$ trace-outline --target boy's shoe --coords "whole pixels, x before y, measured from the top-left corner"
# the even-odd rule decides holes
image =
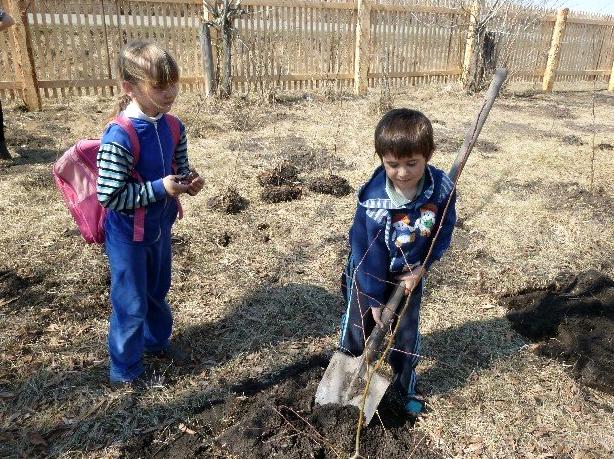
[[[409,397],[407,401],[404,406],[404,410],[407,415],[413,418],[416,418],[420,416],[424,410],[426,404],[425,401],[414,397]]]
[[[405,414],[414,420],[421,415],[424,411],[426,403],[422,397],[415,395],[410,396],[405,393],[396,380],[393,383],[393,396],[394,400],[402,409]]]

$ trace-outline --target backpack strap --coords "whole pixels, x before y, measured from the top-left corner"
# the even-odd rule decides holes
[[[131,148],[131,152],[133,156],[133,168],[136,173],[136,165],[140,159],[140,143],[135,129],[130,119],[120,114],[110,124],[116,124],[121,127],[128,136],[130,141]]]
[[[140,159],[140,144],[137,133],[132,123],[129,118],[120,114],[110,123],[115,124],[121,127],[128,136],[130,141],[131,151],[133,158],[132,169],[131,174],[141,183],[145,182],[135,168]],[[134,218],[133,241],[136,242],[142,242],[144,238],[145,212],[145,207],[140,207],[135,210]]]
[[[179,144],[180,140],[181,132],[180,121],[174,116],[167,113],[164,116],[166,121],[169,126],[175,147]]]
[[[181,128],[180,121],[174,116],[167,113],[163,115],[170,129],[175,149],[178,145],[181,139]],[[183,218],[183,209],[180,201],[178,197],[176,197],[178,208],[178,218],[181,219]],[[175,157],[173,151],[173,155],[172,168],[174,173],[177,173],[177,169]]]

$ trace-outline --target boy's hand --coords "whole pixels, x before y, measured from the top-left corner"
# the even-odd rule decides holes
[[[191,180],[188,185],[189,187],[187,192],[190,196],[194,196],[202,190],[204,186],[204,179],[193,169],[190,174],[191,174]]]
[[[405,281],[405,295],[409,295],[413,290],[419,282],[422,277],[426,276],[426,272],[424,268],[420,263],[412,268],[409,272],[403,273],[399,275],[394,278],[398,281]]]
[[[187,192],[189,189],[189,185],[184,184],[180,183],[180,176],[176,175],[169,175],[163,178],[163,184],[166,191],[168,195],[172,197],[176,197],[181,194]]]
[[[381,321],[382,307],[371,307],[371,311],[373,319],[374,319],[377,324],[378,325],[383,328],[385,326],[384,325]]]

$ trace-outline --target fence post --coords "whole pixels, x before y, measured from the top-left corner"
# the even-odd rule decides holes
[[[354,90],[357,95],[362,95],[366,94],[368,85],[368,71],[369,65],[368,54],[370,47],[371,9],[369,4],[369,0],[357,0],[357,13],[356,32],[355,55],[354,78]]]
[[[211,42],[211,38],[209,25],[204,20],[201,25],[201,33],[200,37],[204,80],[204,87],[205,95],[209,96],[213,94],[215,81],[214,72],[214,66]]]
[[[40,95],[38,89],[38,83],[34,63],[30,31],[28,26],[27,3],[23,0],[8,0],[9,11],[12,13],[16,24],[11,28],[15,47],[15,55],[18,69],[22,79],[23,85],[23,99],[25,104],[29,110],[41,110],[42,108]]]
[[[110,81],[112,78],[112,67],[110,53],[108,32],[107,28],[106,11],[104,0],[101,0],[101,5],[103,26],[103,30],[105,45],[106,56],[107,72],[107,76]],[[109,86],[110,94],[114,96],[115,87],[114,85]],[[111,18],[111,23],[113,22]]]
[[[612,64],[612,69],[610,75],[609,83],[608,87],[608,91],[614,92],[614,60]]]
[[[569,11],[568,7],[560,10],[557,15],[555,25],[553,30],[552,39],[543,80],[543,89],[546,93],[552,91],[559,62],[560,56],[561,40],[565,29],[567,18]]]
[[[467,85],[469,78],[472,59],[477,38],[477,28],[479,21],[481,10],[481,0],[474,0],[471,6],[469,14],[469,23],[465,48],[461,80],[463,85]]]

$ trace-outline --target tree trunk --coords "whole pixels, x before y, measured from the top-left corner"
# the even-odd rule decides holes
[[[205,87],[205,94],[208,96],[215,94],[216,89],[215,87],[216,81],[214,73],[215,73],[213,54],[212,50],[210,30],[208,25],[204,21],[201,25],[201,49]]]
[[[466,89],[470,92],[477,92],[486,88],[487,83],[494,72],[496,67],[496,34],[491,31],[487,31],[484,27],[476,29],[476,41],[471,60],[470,68],[466,86]]]
[[[228,97],[231,95],[232,87],[231,62],[232,34],[231,21],[227,19],[223,22],[222,38],[224,58],[223,71],[223,78],[221,90],[221,97]]]

